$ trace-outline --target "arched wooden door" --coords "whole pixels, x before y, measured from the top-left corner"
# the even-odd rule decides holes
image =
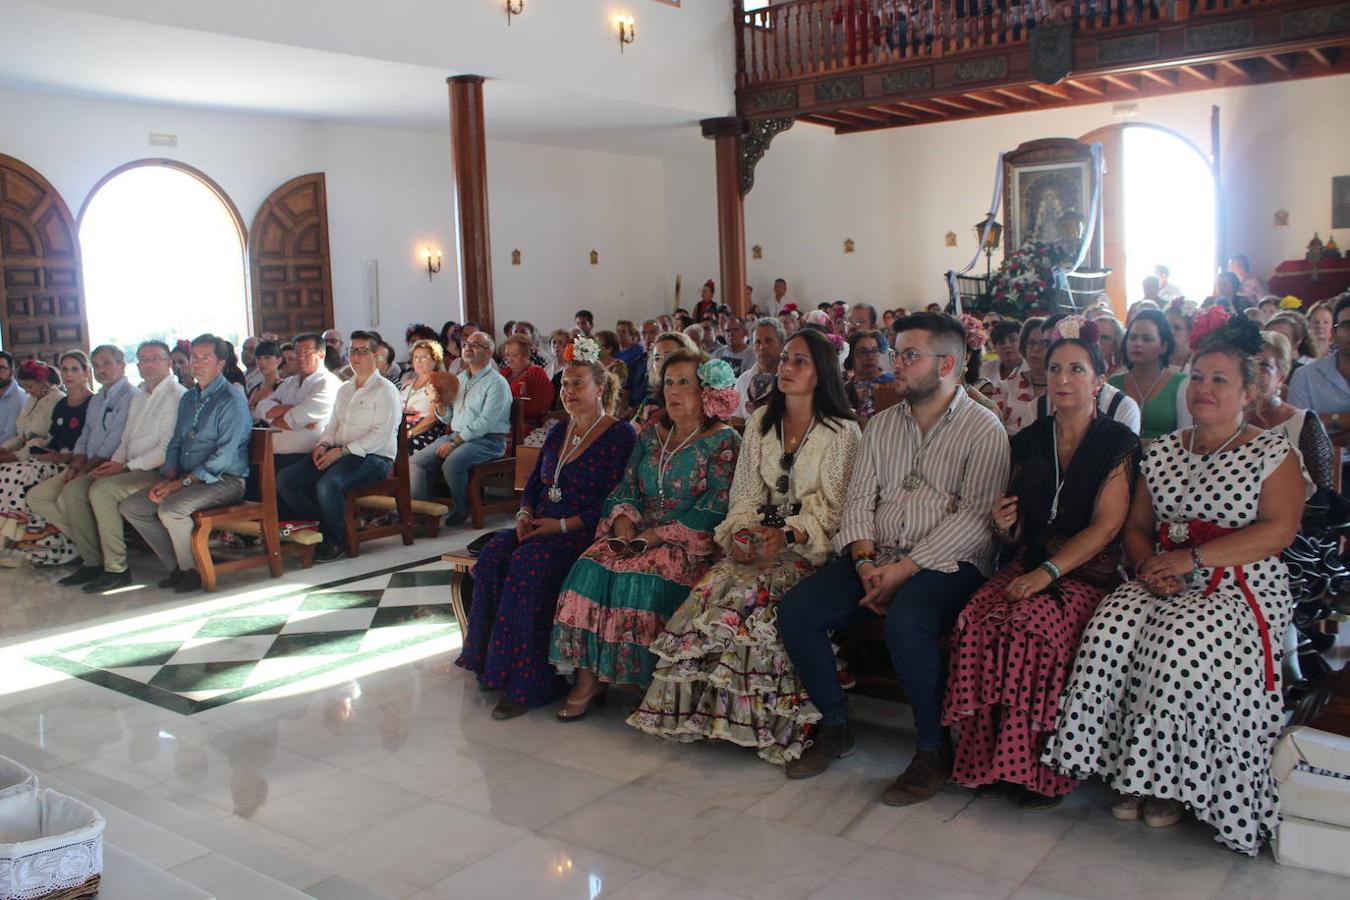
[[[79,248],[75,222],[64,199],[40,173],[15,158],[0,154],[0,292],[0,342],[19,359],[38,357],[54,362],[60,353],[71,348],[89,349]]]
[[[326,201],[325,177],[323,173],[313,173],[287,181],[262,204],[250,230],[249,249],[253,294],[253,318],[255,333],[275,332],[283,340],[305,331],[319,332],[334,326]]]

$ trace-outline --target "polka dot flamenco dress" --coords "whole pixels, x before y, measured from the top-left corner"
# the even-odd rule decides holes
[[[1059,727],[1048,744],[1042,761],[1075,778],[1099,775],[1118,792],[1180,800],[1202,821],[1217,828],[1216,840],[1237,851],[1254,856],[1280,823],[1278,795],[1269,770],[1272,747],[1282,724],[1279,641],[1289,622],[1292,606],[1285,565],[1274,555],[1240,568],[1204,569],[1192,588],[1170,598],[1157,598],[1137,582],[1126,583],[1102,601],[1083,635],[1069,683],[1060,700]],[[1262,484],[1293,449],[1280,432],[1265,432],[1210,459],[1186,451],[1177,432],[1151,443],[1142,465],[1160,530],[1172,523],[1204,521],[1228,530],[1255,523]],[[1241,588],[1244,576],[1251,600]]]

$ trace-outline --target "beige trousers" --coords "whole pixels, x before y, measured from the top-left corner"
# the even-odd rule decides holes
[[[29,492],[28,501],[34,512],[44,517],[75,543],[84,567],[102,566],[107,572],[122,572],[127,570],[127,558],[123,519],[118,507],[122,500],[158,481],[160,477],[156,471],[130,471],[96,480],[85,474],[64,484],[59,475],[40,483]]]

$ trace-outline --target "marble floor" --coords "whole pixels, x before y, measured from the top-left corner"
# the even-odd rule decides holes
[[[296,596],[383,591],[399,571],[400,605],[430,609],[431,627],[448,590],[427,560],[476,536],[462,531],[406,548],[394,541],[371,544],[361,558],[297,570],[276,581],[256,574],[226,578],[220,594],[181,597],[147,588],[94,598],[54,584],[63,571],[0,572],[0,752],[38,771],[44,783],[93,802],[109,819],[108,844],[191,887],[152,896],[356,900],[368,898],[863,898],[1016,897],[1342,898],[1350,895],[1350,880],[1277,866],[1268,853],[1253,861],[1224,850],[1194,822],[1159,831],[1109,818],[1104,789],[1088,783],[1054,811],[1032,815],[953,787],[925,805],[895,810],[878,803],[878,795],[908,760],[914,741],[905,706],[858,701],[858,752],[819,779],[791,783],[748,751],[721,745],[672,746],[627,728],[622,694],[584,721],[560,725],[547,708],[506,723],[488,717],[494,701],[453,665],[459,636],[450,626],[423,640],[386,641],[387,652],[361,653],[383,605],[291,601]],[[220,662],[220,656],[172,657],[211,642],[262,639],[274,642],[251,649],[256,667],[272,660],[285,677],[246,676],[207,683],[159,674],[159,667]],[[272,652],[297,619],[330,617],[343,637],[341,665],[314,665]],[[118,654],[130,634],[171,634],[177,645],[168,658]],[[96,661],[126,680],[175,692],[183,704],[86,674]],[[51,664],[53,657],[84,657],[83,669]],[[152,897],[123,885],[119,896]],[[138,558],[148,579],[157,570]]]

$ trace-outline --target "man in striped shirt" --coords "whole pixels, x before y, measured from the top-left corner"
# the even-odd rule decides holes
[[[909,767],[882,796],[889,805],[907,805],[925,800],[942,788],[951,770],[950,744],[940,721],[945,675],[939,651],[939,636],[951,630],[963,606],[994,568],[996,551],[990,525],[991,507],[1009,486],[1010,444],[997,416],[967,396],[959,381],[965,357],[965,330],[959,320],[945,314],[922,312],[897,320],[895,376],[902,402],[872,418],[863,434],[834,547],[839,556],[782,598],[777,618],[781,638],[812,700],[822,714],[812,745],[787,767],[788,778],[807,778],[824,772],[833,760],[854,751],[845,698],[838,681],[829,633],[884,615],[886,642],[896,672],[913,707],[919,747]]]

